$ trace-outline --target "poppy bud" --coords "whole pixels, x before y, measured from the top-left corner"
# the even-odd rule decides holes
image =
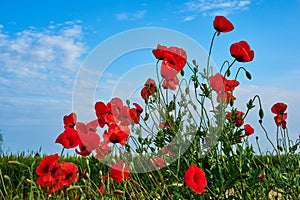
[[[229,77],[231,73],[229,69],[226,71],[226,72],[225,76]]]
[[[260,120],[261,119],[263,119],[264,115],[263,109],[260,108],[259,113]]]
[[[195,58],[194,60],[193,58],[192,62],[196,67],[197,65]]]
[[[181,76],[185,76],[183,75],[185,74],[183,68],[180,72]]]
[[[251,74],[247,71],[246,72],[246,76],[250,81],[252,78]]]

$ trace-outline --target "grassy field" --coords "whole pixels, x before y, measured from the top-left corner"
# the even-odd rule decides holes
[[[130,178],[121,184],[117,184],[112,181],[107,183],[105,187],[107,191],[102,195],[99,191],[100,184],[104,184],[102,178],[108,172],[109,168],[94,157],[83,157],[75,156],[62,157],[63,160],[75,163],[79,168],[79,181],[68,188],[56,192],[51,195],[46,194],[47,190],[36,184],[37,177],[35,170],[43,156],[36,155],[28,156],[21,155],[11,155],[1,156],[0,167],[0,199],[87,199],[216,199],[289,199],[298,199],[300,196],[300,162],[299,155],[282,156],[254,156],[247,165],[251,169],[257,169],[250,171],[231,174],[227,174],[230,163],[222,163],[226,158],[218,157],[220,166],[216,166],[219,173],[210,174],[213,170],[209,159],[205,159],[202,166],[207,174],[208,185],[205,191],[201,196],[191,193],[189,188],[185,186],[183,180],[177,180],[168,174],[177,167],[178,163],[174,163],[168,166],[154,172],[141,174],[131,173]],[[257,177],[258,172],[264,172],[263,177]],[[183,172],[179,171],[179,177],[183,176]],[[236,179],[241,181],[228,181],[231,179]],[[212,189],[216,196],[211,196]],[[256,179],[252,178],[256,175]]]

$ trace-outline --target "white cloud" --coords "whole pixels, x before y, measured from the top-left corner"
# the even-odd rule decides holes
[[[115,15],[118,20],[127,20],[129,18],[127,13],[119,13]]]
[[[43,29],[31,27],[16,33],[6,31],[4,26],[0,24],[0,89],[1,93],[0,102],[0,109],[2,113],[0,116],[0,126],[4,133],[5,144],[12,152],[21,151],[20,148],[34,148],[39,144],[43,144],[44,148],[48,149],[51,145],[54,146],[53,140],[61,130],[62,116],[71,112],[72,106],[72,99],[73,85],[76,73],[80,66],[87,49],[83,36],[83,26],[80,21],[69,21],[58,25],[51,21],[48,27]]]
[[[210,15],[228,15],[238,11],[247,10],[249,5],[251,4],[251,0],[235,0],[231,1],[227,0],[195,0],[185,3],[185,8],[182,12],[195,13],[195,15],[205,15],[203,16]],[[189,21],[187,20],[182,20],[185,21]]]
[[[191,16],[187,16],[182,20],[183,22],[190,21],[194,20],[196,17],[196,15],[189,15]]]
[[[81,63],[82,57],[86,52],[86,46],[83,40],[83,34],[82,25],[78,22],[69,21],[61,24],[50,23],[50,27],[42,30],[32,27],[17,33],[13,33],[3,32],[4,26],[0,27],[0,68],[1,78],[0,87],[3,95],[8,96],[25,95],[25,93],[39,95],[56,95],[57,92],[63,92],[71,89],[75,74]]]
[[[141,10],[137,11],[133,13],[125,13],[127,12],[118,13],[115,15],[116,19],[121,21],[128,20],[138,20],[144,18],[145,14],[146,16],[147,11],[145,10]]]

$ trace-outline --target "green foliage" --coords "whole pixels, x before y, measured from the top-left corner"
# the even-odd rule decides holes
[[[185,169],[188,165],[184,159],[179,159],[179,162],[175,162],[170,165],[159,170],[147,173],[130,173],[130,179],[121,184],[109,183],[113,193],[102,196],[98,190],[102,182],[100,178],[108,172],[108,167],[93,157],[81,157],[75,156],[61,157],[62,160],[75,163],[79,168],[80,181],[67,189],[60,190],[51,196],[46,195],[47,191],[36,184],[37,177],[35,170],[42,157],[38,156],[10,155],[2,156],[0,163],[0,199],[73,199],[81,195],[81,199],[187,199],[227,199],[241,197],[244,199],[266,199],[272,196],[277,196],[283,199],[296,199],[300,197],[300,155],[292,155],[270,156],[254,155],[250,146],[244,149],[241,145],[237,145],[236,154],[229,156],[225,156],[218,155],[213,151],[207,156],[201,159],[202,167],[205,171],[208,182],[207,188],[203,194],[197,195],[184,185],[183,178],[184,174],[183,170],[177,170],[178,167]],[[83,170],[87,170],[87,177],[83,178],[82,174]],[[263,175],[264,179],[262,180],[258,177],[259,173]],[[179,174],[172,174],[175,172]]]

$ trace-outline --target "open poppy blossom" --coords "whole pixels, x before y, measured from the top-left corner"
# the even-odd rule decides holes
[[[80,141],[79,136],[77,130],[76,130],[72,128],[68,128],[64,130],[64,132],[59,135],[56,140],[55,143],[59,143],[59,144],[63,145],[63,147],[67,149],[72,148],[74,148],[79,145]]]
[[[110,171],[109,172],[113,180],[119,183],[123,181],[124,179],[128,179],[129,177],[129,168],[127,164],[126,165],[125,163],[123,168],[123,163],[124,161],[122,160],[118,162],[110,169]]]
[[[213,25],[216,31],[218,31],[217,35],[220,35],[221,32],[229,32],[233,30],[234,28],[233,24],[225,17],[223,16],[216,16],[213,22]]]
[[[136,124],[138,124],[140,120],[140,115],[143,111],[143,109],[139,104],[135,103],[132,104],[136,107],[135,108],[131,108],[130,111],[130,116],[132,121]]]
[[[156,85],[155,81],[153,79],[149,78],[144,85],[144,87],[141,91],[141,95],[144,100],[148,99],[151,95],[153,95],[155,91]]]
[[[95,105],[95,112],[98,119],[99,126],[102,128],[106,125],[108,125],[113,122],[114,122],[114,119],[112,114],[111,105],[109,102],[106,106],[106,104],[102,102],[96,102]]]
[[[77,149],[75,149],[76,153],[85,156],[90,155],[91,152],[97,148],[100,143],[100,136],[98,134],[94,133],[91,133],[81,136],[81,143],[79,145],[80,151],[77,151]]]
[[[125,145],[128,138],[130,134],[130,131],[128,127],[126,126],[120,126],[114,123],[109,125],[108,132],[106,129],[103,134],[104,139],[108,139],[110,142],[115,143],[119,143],[123,146]]]
[[[178,71],[175,70],[170,63],[164,60],[162,63],[161,68],[161,74],[164,79],[163,84],[162,84],[164,89],[168,89],[175,90],[177,85],[179,84],[179,80],[177,76],[178,72]]]
[[[182,49],[177,47],[172,46],[168,48],[164,46],[162,46],[158,44],[156,49],[152,50],[152,51],[154,55],[158,60],[162,60],[161,69],[161,74],[164,79],[163,86],[164,89],[168,89],[175,90],[177,85],[179,84],[179,79],[177,78],[177,74],[183,69],[186,64],[187,60],[186,52]]]
[[[52,174],[56,171],[59,166],[58,159],[59,161],[59,157],[58,154],[53,154],[55,155],[50,155],[45,157],[40,161],[39,165],[36,169],[36,174],[40,176],[46,175],[52,173]]]
[[[252,135],[254,132],[254,130],[252,126],[248,124],[245,124],[244,127],[245,134],[243,135],[247,136]]]
[[[68,188],[72,183],[76,183],[78,181],[78,177],[77,172],[78,172],[78,168],[74,163],[70,162],[68,162],[62,161],[61,166],[60,179],[60,183]]]
[[[277,103],[272,106],[271,111],[275,114],[277,115],[274,118],[274,120],[277,126],[282,126],[283,129],[287,128],[286,127],[287,112],[286,114],[285,112],[287,108],[287,105],[283,103]]]
[[[171,64],[173,69],[174,69],[178,72],[180,72],[184,67],[186,63],[187,58],[186,51],[180,48],[172,46],[168,48],[165,46],[159,45],[158,43],[157,47],[158,48],[151,51],[158,60],[163,60]]]
[[[64,127],[67,128],[74,128],[75,125],[77,120],[77,117],[75,113],[71,113],[71,114],[64,116],[63,120],[64,122]]]
[[[236,80],[228,80],[219,73],[216,73],[214,76],[210,77],[209,82],[210,86],[217,94],[217,101],[220,102],[224,100],[228,104],[231,102],[229,101],[233,101],[236,99],[232,94],[233,90],[239,85],[239,82]]]
[[[73,183],[77,182],[78,181],[78,177],[77,172],[78,172],[78,168],[75,164],[70,162],[66,162],[58,163],[59,158],[58,154],[53,155],[47,156],[40,161],[39,166],[36,168],[36,172],[39,177],[38,178],[36,182],[42,187],[48,187],[48,191],[47,194],[51,194],[56,191],[64,187],[64,186],[68,187]]]
[[[239,62],[249,62],[253,60],[254,56],[254,51],[250,49],[250,48],[249,44],[245,41],[242,41],[235,43],[230,46],[230,52],[233,57]]]
[[[187,170],[184,175],[184,180],[185,184],[191,188],[195,193],[200,194],[203,192],[207,184],[207,180],[206,179],[205,174],[202,169],[198,168],[195,164],[192,164]]]
[[[225,90],[224,81],[225,79],[222,74],[218,73],[217,72],[214,76],[210,77],[209,82],[211,88],[218,93],[219,92],[221,92]]]

